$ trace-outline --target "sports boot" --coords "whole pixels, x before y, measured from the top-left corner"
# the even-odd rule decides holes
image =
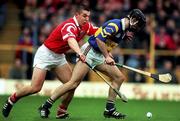
[[[50,113],[49,109],[42,106],[41,105],[38,109],[40,114],[40,117],[43,118],[48,118],[48,117]]]
[[[104,117],[107,118],[112,118],[119,119],[123,119],[127,116],[123,114],[118,112],[119,111],[116,111],[115,107],[113,110],[109,110],[105,109],[104,113]]]
[[[4,117],[8,117],[9,114],[13,106],[8,100],[7,100],[4,105],[2,109],[2,113]]]
[[[68,110],[63,109],[59,107],[58,108],[56,118],[59,119],[64,119],[69,117],[69,115],[67,111]]]

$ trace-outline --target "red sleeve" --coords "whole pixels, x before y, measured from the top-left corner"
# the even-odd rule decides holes
[[[94,35],[98,28],[99,27],[94,26],[90,23],[89,22],[89,27],[87,33],[87,35],[92,36],[90,35]]]
[[[72,38],[76,39],[77,34],[77,30],[75,29],[77,29],[75,25],[72,23],[68,23],[64,25],[61,30],[62,37],[64,41],[66,41],[70,38]]]

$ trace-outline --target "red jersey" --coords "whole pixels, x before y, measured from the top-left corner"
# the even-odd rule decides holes
[[[61,24],[56,27],[51,33],[47,39],[45,40],[44,44],[47,48],[56,53],[60,54],[64,53],[71,48],[69,47],[68,42],[67,40],[70,38],[73,38],[77,40],[78,43],[85,35],[92,35],[96,32],[97,28],[98,27],[94,27],[91,23],[88,22],[84,25],[80,27],[77,21],[75,15],[74,17],[69,19],[65,21]]]

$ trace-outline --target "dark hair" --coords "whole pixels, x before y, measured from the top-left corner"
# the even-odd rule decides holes
[[[88,5],[84,4],[79,4],[81,5],[77,5],[76,8],[76,12],[81,12],[83,10],[90,11],[90,9]]]
[[[136,18],[138,21],[138,27],[136,31],[141,31],[144,27],[146,24],[146,18],[144,14],[142,13],[140,9],[134,9],[131,11],[130,12],[127,17],[130,19],[132,16],[132,18]]]

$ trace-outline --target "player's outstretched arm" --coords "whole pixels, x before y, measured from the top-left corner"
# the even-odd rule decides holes
[[[85,62],[85,58],[86,58],[84,54],[82,53],[80,48],[77,42],[74,38],[69,38],[68,40],[68,44],[72,50],[73,50],[78,54],[80,59],[81,59],[81,61]]]

